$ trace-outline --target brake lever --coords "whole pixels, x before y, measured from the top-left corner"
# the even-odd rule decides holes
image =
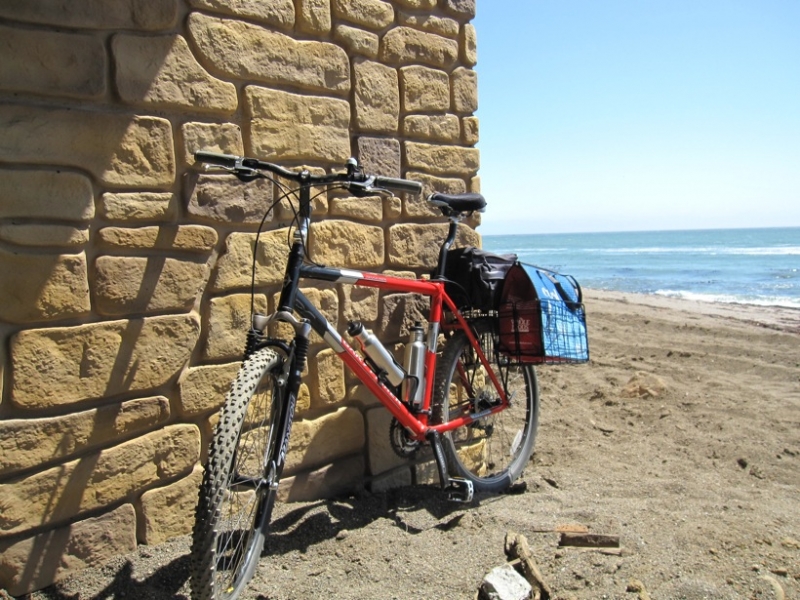
[[[348,189],[355,197],[365,197],[378,195],[390,198],[395,196],[393,192],[385,188],[375,187],[371,184],[375,181],[374,177],[370,177],[363,182],[358,182],[352,181],[348,183]]]

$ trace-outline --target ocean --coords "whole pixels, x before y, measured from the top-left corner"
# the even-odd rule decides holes
[[[583,287],[642,294],[651,294],[709,302],[777,306],[800,309],[800,227],[787,228],[739,229],[563,234],[507,235],[483,235],[483,248],[496,253],[516,253],[521,261],[573,275]]]

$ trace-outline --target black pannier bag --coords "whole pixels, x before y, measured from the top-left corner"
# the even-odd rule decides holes
[[[447,293],[459,309],[472,309],[484,312],[497,310],[500,300],[504,280],[508,271],[517,262],[517,255],[498,255],[473,247],[448,250],[445,268],[445,288]]]
[[[499,351],[513,361],[523,363],[561,363],[586,362],[589,358],[586,321],[580,286],[573,277],[530,265],[517,263],[507,273],[499,306]]]

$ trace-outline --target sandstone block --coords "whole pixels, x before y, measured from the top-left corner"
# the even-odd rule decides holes
[[[407,460],[400,457],[392,450],[389,440],[391,422],[393,417],[384,406],[379,406],[366,411],[367,437],[367,450],[369,471],[372,476],[376,476],[401,466],[409,464]]]
[[[175,161],[170,122],[163,118],[133,116],[75,109],[71,110],[12,105],[0,105],[0,129],[5,133],[0,140],[0,160],[11,162],[23,162],[35,164],[59,164],[87,169],[103,183],[119,187],[170,187],[175,180]]]
[[[311,372],[314,392],[316,396],[323,405],[335,404],[345,399],[346,393],[344,378],[344,365],[332,349],[326,349],[319,352],[314,358],[310,359],[312,367]]]
[[[472,175],[476,173],[479,167],[479,152],[477,148],[469,148],[458,146],[433,145],[423,143],[405,142],[407,164],[409,168],[422,170],[437,175]]]
[[[180,403],[182,415],[191,416],[219,409],[222,405],[225,397],[241,366],[240,362],[226,364],[194,367],[189,369],[180,384]]]
[[[69,462],[27,477],[0,484],[0,530],[7,534],[21,533],[41,525],[56,525],[92,510],[116,503],[162,479],[176,477],[190,471],[199,460],[200,434],[195,425],[173,425],[74,461]]]
[[[435,7],[437,3],[437,0],[395,0],[396,4],[410,8],[415,9],[430,9]]]
[[[378,316],[378,304],[379,290],[375,288],[371,288],[354,286],[344,286],[344,290],[343,315],[344,321],[352,321],[359,320],[368,322],[375,321]]]
[[[318,34],[327,33],[331,31],[332,23],[331,15],[330,0],[297,0],[296,5],[297,15],[296,13],[297,26],[299,30],[305,33]]]
[[[444,0],[443,3],[445,9],[459,18],[470,20],[474,18],[476,13],[476,0]]]
[[[100,206],[102,216],[106,219],[112,221],[131,221],[135,222],[148,221],[168,221],[174,217],[177,209],[177,199],[174,193],[142,192],[134,193],[106,193],[102,195]]]
[[[447,234],[447,224],[396,224],[389,227],[389,262],[392,266],[433,269],[437,263],[439,250]],[[480,246],[480,236],[473,230],[467,227],[460,227],[457,236],[455,246]]]
[[[458,41],[446,38],[436,34],[401,26],[390,30],[384,35],[381,51],[381,60],[386,63],[396,65],[404,65],[418,63],[443,68],[451,67],[458,60]]]
[[[314,96],[307,96],[252,86],[245,89],[247,111],[250,118],[251,148],[247,151],[267,160],[318,160],[341,163],[350,157],[350,104],[343,100]]]
[[[417,322],[425,322],[428,317],[430,304],[428,298],[417,294],[404,293],[388,294],[382,300],[380,325],[381,339],[386,342],[393,341],[407,340],[412,326]]]
[[[67,459],[80,452],[108,444],[118,439],[167,421],[170,415],[169,400],[162,396],[132,400],[63,416],[34,419],[13,419],[0,421],[0,453],[4,457],[0,467],[0,476],[55,461]]]
[[[457,38],[460,28],[458,21],[450,18],[427,14],[411,13],[399,12],[398,17],[399,24],[449,37]]]
[[[361,55],[369,58],[373,58],[377,57],[379,49],[379,35],[346,25],[340,24],[334,28],[334,40],[344,47],[349,56]]]
[[[477,63],[477,36],[475,27],[471,24],[466,24],[463,29],[461,40],[461,60],[466,66],[471,67],[475,66]]]
[[[0,169],[0,218],[35,218],[60,219],[74,221],[86,221],[93,218],[95,211],[93,193],[91,181],[86,176],[64,171],[52,171]]]
[[[396,69],[371,61],[357,58],[354,62],[355,84],[355,108],[356,124],[361,131],[390,133],[397,132],[399,120],[400,106],[399,82]]]
[[[48,225],[7,223],[9,224],[0,224],[0,239],[13,244],[24,246],[51,247],[76,247],[86,245],[89,240],[89,231],[87,227],[76,227],[64,225]]]
[[[322,314],[335,330],[339,321],[339,300],[337,290],[334,288],[303,287],[299,289],[307,298]],[[269,331],[271,336],[287,340],[294,336],[294,331],[288,324],[276,323],[270,326]],[[312,331],[310,339],[312,344],[319,344],[323,343],[322,338],[317,333]],[[276,308],[279,304],[280,296],[280,291],[274,295],[273,304]]]
[[[420,66],[409,66],[400,69],[403,89],[403,107],[405,112],[424,111],[444,111],[449,110],[451,102],[450,93],[450,81],[448,75],[444,71]]]
[[[343,49],[331,43],[314,41],[297,41],[283,34],[242,21],[213,18],[199,13],[192,13],[189,17],[189,30],[203,60],[225,75],[240,79],[260,81],[280,85],[293,85],[316,91],[346,92],[350,87],[350,74],[348,57]],[[270,4],[258,2],[259,6]],[[227,40],[223,45],[219,40]]]
[[[31,254],[19,252],[10,252],[0,249],[0,314],[0,320],[8,322],[21,323],[42,320],[61,319],[86,315],[90,309],[87,259],[85,253],[73,254]]]
[[[165,250],[173,250],[203,253],[209,253],[217,243],[217,233],[213,228],[197,225],[163,225],[161,226],[148,226],[135,228],[107,227],[99,230],[97,234],[99,243],[109,247],[130,249]]]
[[[479,122],[478,117],[471,116],[462,118],[462,142],[468,145],[476,145],[479,140]]]
[[[366,172],[389,177],[401,177],[401,153],[400,142],[395,139],[378,138],[362,136],[357,139],[358,157],[359,163]]]
[[[380,30],[392,23],[394,19],[394,10],[390,2],[386,2],[381,0],[331,0],[331,7],[334,15],[339,18],[365,27],[369,29]]]
[[[392,196],[394,197],[385,198],[383,203],[384,205],[384,219],[388,221],[389,220],[395,219],[402,214],[402,202],[401,198]]]
[[[101,40],[93,36],[21,29],[0,26],[0,39],[4,40],[0,48],[0,87],[6,90],[39,93],[49,95],[63,95],[81,98],[94,98],[103,94],[106,88],[105,79],[106,68],[105,51]]]
[[[184,162],[188,165],[195,164],[194,153],[199,150],[231,154],[239,156],[244,154],[241,130],[239,126],[233,123],[212,124],[208,123],[192,122],[183,124],[181,130],[184,148]]]
[[[324,256],[329,263],[342,267],[355,268],[376,268],[382,266],[384,261],[384,233],[381,227],[356,223],[349,221],[331,219],[312,224],[309,239],[312,256]]]
[[[111,396],[118,393],[156,388],[166,383],[181,370],[191,354],[199,335],[200,325],[195,315],[180,315],[115,321],[71,327],[51,328],[21,331],[12,337],[10,351],[13,379],[10,391],[10,400],[17,406],[29,409],[60,406],[83,400]]]
[[[299,471],[331,463],[335,459],[359,452],[363,449],[365,438],[363,417],[358,409],[343,407],[338,410],[313,420],[301,420],[295,421],[290,437],[289,453],[287,457],[286,470],[287,475],[291,475]]]
[[[190,4],[195,8],[204,9],[230,15],[245,17],[261,21],[286,29],[291,29],[295,22],[295,9],[293,0],[271,0],[267,2],[260,0],[190,0]]]
[[[364,466],[364,459],[360,456],[353,456],[335,461],[333,464],[309,472],[301,473],[281,481],[278,496],[282,502],[304,502],[337,497],[350,492],[354,492],[363,486]]]
[[[245,348],[246,334],[251,325],[251,294],[234,294],[228,296],[212,298],[209,304],[208,329],[208,336],[203,353],[204,358],[213,360],[222,359],[241,359]],[[264,294],[256,294],[254,298],[256,311],[267,313],[267,300]]]
[[[234,177],[223,175],[192,174],[188,177],[186,185],[188,198],[187,205],[189,214],[205,221],[231,223],[260,223],[273,202],[273,183],[263,178],[250,182],[243,182]],[[267,217],[266,223],[272,221],[272,212]]]
[[[235,86],[231,83],[214,78],[197,63],[184,37],[176,35],[154,37],[119,34],[113,37],[112,50],[115,59],[117,88],[123,101],[139,105],[232,113],[237,109],[238,101]]]
[[[20,596],[45,587],[63,577],[89,567],[101,565],[113,557],[129,554],[136,549],[136,515],[132,504],[124,504],[113,511],[23,539],[0,543],[0,583],[11,595]]]
[[[358,219],[371,222],[380,223],[383,219],[383,199],[378,196],[359,198],[352,197],[344,198],[335,198],[330,201],[330,217],[344,217],[350,219]]]
[[[421,194],[417,196],[413,196],[409,195],[405,197],[404,204],[405,215],[409,217],[426,217],[441,216],[441,211],[426,201],[427,197],[432,193],[437,192],[449,194],[455,194],[467,192],[466,185],[463,179],[438,177],[420,172],[411,172],[406,175],[408,179],[420,182],[423,186],[423,190]]]
[[[191,533],[194,522],[194,514],[198,492],[204,471],[200,466],[196,466],[190,475],[172,484],[145,492],[140,499],[142,519],[139,528],[139,539],[144,543],[150,545],[161,544],[171,538]]]
[[[240,288],[249,288],[251,284],[253,256],[256,238],[256,233],[238,233],[234,232],[226,238],[225,249],[218,260],[214,291],[225,291]],[[260,286],[282,283],[287,257],[288,227],[262,233],[259,239],[259,245],[256,257],[255,285]]]
[[[461,67],[459,67],[451,74],[451,78],[453,98],[453,107],[456,112],[463,113],[474,113],[478,107],[478,90],[477,73],[473,70]]]
[[[161,257],[133,257],[99,256],[95,262],[95,276],[93,289],[96,309],[99,314],[111,316],[122,316],[134,313],[187,312],[193,307],[209,276],[209,270],[205,261],[195,261]]]
[[[369,487],[372,493],[377,494],[396,488],[410,486],[413,482],[411,468],[406,467],[402,467],[395,470],[390,471],[382,475],[374,477],[370,480]]]
[[[403,131],[406,136],[423,140],[451,142],[459,142],[461,135],[461,125],[457,116],[452,114],[443,114],[441,115],[410,115],[405,117],[403,127]]]
[[[0,5],[0,16],[14,20],[65,27],[96,29],[125,29],[153,31],[167,29],[173,26],[177,17],[177,3],[173,0],[116,0],[112,2],[105,0],[86,0],[79,3],[65,3],[60,0],[39,0],[33,3],[26,0],[4,0]]]

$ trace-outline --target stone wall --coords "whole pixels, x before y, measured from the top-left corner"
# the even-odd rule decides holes
[[[257,307],[273,310],[280,283],[292,210],[286,200],[269,216],[258,249],[254,249],[257,225],[279,192],[264,181],[245,185],[230,177],[199,171],[191,156],[198,149],[250,155],[290,166],[333,171],[353,154],[371,171],[418,180],[430,191],[459,192],[478,188],[476,47],[473,0],[87,0],[80,2],[5,0],[0,5],[0,421],[0,586],[15,595],[45,586],[66,573],[188,531],[215,414],[239,363],[249,316],[250,264],[256,251]],[[316,339],[310,357],[282,493],[286,499],[318,498],[367,484],[379,489],[428,477],[396,458],[388,447],[389,415],[343,368],[337,358]],[[347,267],[421,275],[431,269],[447,225],[418,198],[351,198],[324,192],[316,198],[310,244],[312,258]],[[419,306],[417,298],[343,286],[308,286],[307,294],[340,329],[357,317],[395,342],[403,340],[402,312]],[[475,230],[464,226],[460,242],[479,243]]]

